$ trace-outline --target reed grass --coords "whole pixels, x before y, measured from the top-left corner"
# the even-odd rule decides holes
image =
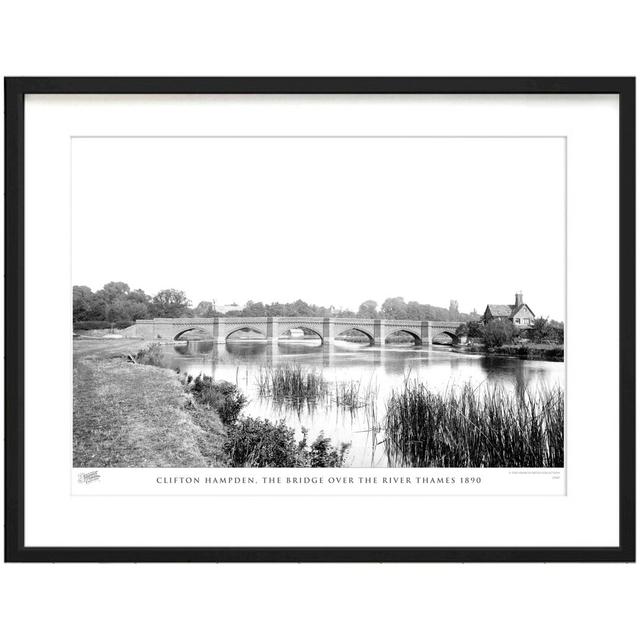
[[[377,402],[378,392],[378,388],[370,382],[367,386],[362,385],[360,381],[349,380],[351,381],[336,381],[333,390],[333,398],[337,406],[350,410],[360,409],[364,407],[373,407]]]
[[[562,467],[564,463],[564,391],[560,388],[516,391],[515,396],[501,387],[475,389],[468,383],[458,390],[435,393],[418,381],[405,381],[404,387],[392,392],[387,404],[383,424],[386,435],[386,448],[391,466],[428,467]]]
[[[270,367],[264,366],[259,369],[257,377],[258,392],[262,396],[269,396],[278,401],[286,400],[296,402],[316,402],[327,397],[329,390],[329,385],[320,373],[313,370],[304,368],[299,365],[285,365],[287,366]]]

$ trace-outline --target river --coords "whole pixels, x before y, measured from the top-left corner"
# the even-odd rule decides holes
[[[393,388],[401,387],[406,378],[415,378],[437,391],[455,388],[471,381],[474,387],[500,385],[514,393],[517,386],[526,388],[564,386],[564,362],[529,361],[512,358],[459,353],[446,346],[427,347],[396,345],[377,347],[340,341],[328,346],[312,340],[284,341],[273,344],[255,340],[243,340],[224,344],[215,344],[209,341],[188,341],[164,346],[171,367],[195,376],[201,373],[237,384],[248,400],[244,414],[274,420],[284,419],[289,426],[295,429],[298,440],[302,435],[302,427],[307,428],[310,442],[322,431],[335,445],[350,443],[346,465],[353,467],[387,467],[386,454],[371,426],[384,412],[385,402]],[[314,404],[298,406],[273,402],[271,398],[260,396],[257,383],[260,367],[299,365],[322,374],[332,387],[343,382],[356,382],[362,392],[373,391],[378,400],[371,405],[353,410],[338,406],[330,399]]]

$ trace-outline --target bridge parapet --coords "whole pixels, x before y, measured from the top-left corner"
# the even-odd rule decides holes
[[[297,328],[306,329],[315,333],[326,343],[334,341],[339,334],[354,329],[365,334],[374,345],[384,345],[389,335],[399,331],[405,331],[414,336],[417,344],[431,344],[433,338],[440,333],[454,334],[461,322],[406,320],[374,319],[351,317],[225,317],[208,318],[160,318],[137,320],[133,326],[127,330],[129,334],[148,339],[160,338],[167,339],[177,339],[182,335],[191,331],[198,331],[214,341],[224,343],[231,334],[243,329],[253,329],[262,334],[265,338],[274,342],[286,331]]]

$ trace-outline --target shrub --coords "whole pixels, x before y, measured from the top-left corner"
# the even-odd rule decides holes
[[[456,334],[458,337],[467,336],[469,339],[482,338],[484,334],[484,328],[481,322],[477,321],[470,321],[461,325],[456,329]]]
[[[483,331],[483,335],[485,346],[489,348],[495,347],[499,347],[512,341],[517,332],[513,324],[509,321],[494,319],[485,325]]]
[[[564,324],[553,321],[549,321],[544,318],[537,318],[527,333],[527,337],[534,343],[543,343],[564,344]]]
[[[165,367],[165,355],[161,345],[154,343],[138,351],[138,352],[135,358],[136,363],[139,364],[161,367]]]
[[[286,426],[285,421],[273,422],[266,419],[244,417],[227,427],[223,449],[232,467],[343,467],[350,444],[342,444],[337,448],[332,445],[330,439],[321,432],[309,448],[307,441],[307,431],[303,428],[303,438],[296,443],[294,430]]]
[[[231,425],[237,420],[241,411],[246,404],[246,399],[236,386],[226,381],[215,381],[209,376],[200,374],[194,381],[190,390],[198,402],[216,410],[220,418],[225,425]]]
[[[307,464],[303,466],[316,467],[342,467],[348,450],[350,445],[342,443],[338,449],[332,445],[329,437],[325,437],[323,432],[321,432],[311,446],[308,454],[303,448],[303,452],[306,456]]]
[[[293,467],[300,466],[300,460],[299,449],[294,436],[294,431],[286,426],[283,420],[273,424],[270,420],[249,417],[245,417],[232,424],[228,425],[223,449],[233,467]]]

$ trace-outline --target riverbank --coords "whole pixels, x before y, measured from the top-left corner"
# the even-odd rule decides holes
[[[458,353],[475,353],[493,356],[512,357],[528,360],[533,360],[557,362],[564,362],[564,346],[553,344],[525,344],[505,345],[488,348],[482,344],[454,345],[453,350]]]
[[[322,432],[312,441],[308,441],[305,429],[300,441],[282,419],[277,422],[240,415],[247,401],[236,385],[204,375],[194,377],[171,368],[163,352],[162,341],[147,342],[126,338],[116,339],[74,338],[74,388],[73,453],[75,467],[343,467],[349,444],[334,445]]]
[[[136,364],[128,359],[144,345],[141,340],[122,339],[118,340],[74,339],[74,395],[73,458],[75,467],[227,467],[222,449],[223,425],[215,412],[206,410],[191,401],[175,371],[147,365]]]

